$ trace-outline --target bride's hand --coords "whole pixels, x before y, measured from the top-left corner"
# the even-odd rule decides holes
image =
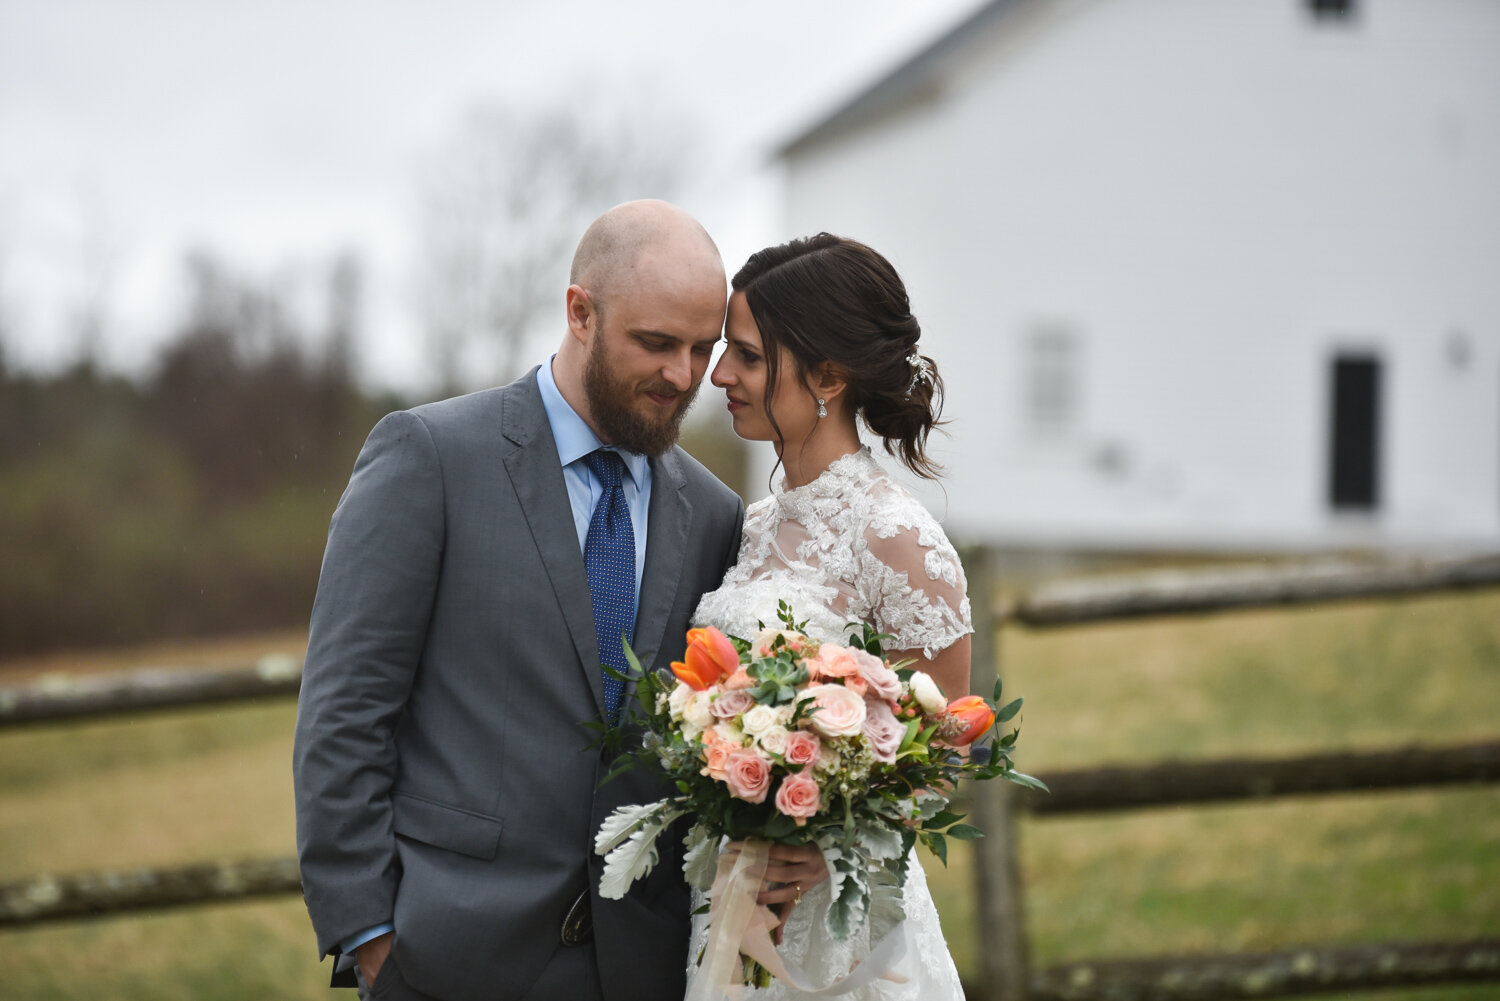
[[[757,903],[764,905],[781,904],[778,927],[775,932],[775,942],[780,942],[783,929],[793,909],[809,889],[828,878],[827,866],[821,851],[814,845],[792,846],[773,844],[770,849],[770,862],[767,867],[761,892],[757,896]]]

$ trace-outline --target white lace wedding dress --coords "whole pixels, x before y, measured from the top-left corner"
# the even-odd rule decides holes
[[[958,557],[936,520],[914,497],[885,473],[867,448],[837,460],[813,482],[794,490],[779,489],[748,508],[739,558],[719,589],[703,596],[693,620],[745,638],[755,635],[759,624],[777,625],[777,599],[786,599],[811,636],[829,642],[846,642],[850,622],[866,622],[895,637],[887,649],[933,656],[972,631],[964,578]],[[959,1001],[964,997],[920,863],[913,857],[903,895],[911,951],[899,969],[910,978],[904,984],[882,981],[842,997],[872,1001]],[[823,985],[844,974],[871,949],[871,928],[842,943],[828,932],[823,919],[830,901],[827,880],[810,889],[787,923],[780,952],[803,970],[813,984]],[[746,989],[746,998],[777,1001],[803,996],[779,981],[764,989]],[[707,933],[705,915],[696,916],[690,958],[699,956]]]

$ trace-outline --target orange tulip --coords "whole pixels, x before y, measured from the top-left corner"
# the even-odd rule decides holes
[[[995,713],[981,696],[968,695],[948,703],[946,713],[954,721],[943,729],[945,742],[955,747],[966,746],[989,730],[995,719]],[[956,732],[951,736],[946,733],[950,727]]]
[[[739,668],[739,653],[727,636],[714,627],[690,629],[687,634],[687,648],[684,661],[671,663],[671,669],[680,680],[695,690],[702,691],[715,684]]]

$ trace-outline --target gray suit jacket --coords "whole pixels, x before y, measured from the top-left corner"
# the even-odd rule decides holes
[[[601,718],[603,697],[588,581],[559,461],[533,372],[508,386],[388,415],[372,430],[332,521],[314,608],[299,705],[294,756],[299,854],[304,894],[323,955],[349,935],[394,917],[398,963],[412,986],[447,999],[522,997],[557,947],[563,916],[582,890],[592,888],[596,948],[606,995],[612,998],[681,998],[688,936],[688,899],[674,842],[654,872],[620,902],[597,897],[599,862],[590,844],[601,820],[619,803],[648,801],[668,792],[658,776],[641,769],[599,788],[606,761],[581,723]],[[654,460],[647,545],[634,647],[649,668],[682,656],[689,619],[702,592],[715,588],[736,555],[744,509],[737,496],[678,448]]]

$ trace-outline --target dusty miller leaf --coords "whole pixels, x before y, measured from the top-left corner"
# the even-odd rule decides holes
[[[625,840],[621,842],[606,855],[599,890],[600,895],[608,899],[622,899],[634,881],[650,872],[659,859],[655,843],[666,827],[685,812],[684,808],[670,801],[654,804],[659,808],[643,820]]]

